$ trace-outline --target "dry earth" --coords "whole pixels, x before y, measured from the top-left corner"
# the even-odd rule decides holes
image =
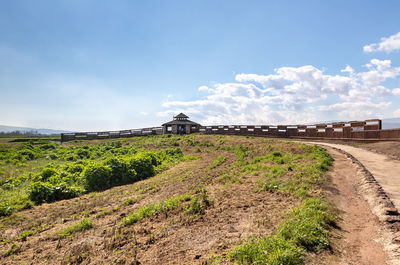
[[[400,204],[400,161],[395,158],[400,154],[400,150],[385,148],[391,146],[399,146],[399,143],[392,143],[386,142],[360,145],[362,148],[342,144],[324,143],[317,143],[327,148],[336,158],[335,167],[335,171],[349,170],[337,156],[339,152],[346,155],[348,160],[352,162],[353,166],[353,172],[349,172],[345,175],[339,174],[333,177],[333,182],[337,185],[339,192],[344,192],[338,199],[333,199],[340,210],[344,210],[343,217],[343,227],[349,226],[350,230],[345,236],[344,242],[356,242],[355,248],[360,248],[359,259],[352,260],[351,258],[343,264],[400,264],[400,220],[398,212]],[[386,263],[375,259],[382,258],[382,253],[377,250],[375,244],[371,241],[371,237],[374,242],[379,242],[381,247],[385,250],[387,258]],[[345,249],[342,253],[347,253]],[[374,150],[374,152],[367,150]]]
[[[234,178],[229,182],[216,181],[227,172],[236,158],[233,153],[220,150],[198,153],[200,160],[184,162],[152,178],[130,185],[118,187],[99,193],[88,194],[79,198],[43,205],[14,214],[12,218],[2,218],[1,225],[8,227],[4,232],[3,238],[17,238],[20,233],[38,226],[42,227],[39,232],[18,243],[19,247],[14,255],[0,258],[0,264],[140,264],[174,264],[212,264],[214,255],[224,254],[231,247],[252,234],[267,234],[274,230],[285,217],[284,213],[298,205],[299,200],[285,194],[255,191],[259,177],[250,175],[242,177],[239,183]],[[365,174],[360,167],[344,154],[332,148],[328,148],[335,160],[333,170],[329,172],[330,181],[324,188],[327,199],[335,204],[340,218],[336,228],[332,230],[331,244],[332,248],[328,251],[307,255],[307,264],[398,264],[397,245],[391,242],[394,228],[379,218],[374,210],[375,190],[370,187]],[[141,221],[129,227],[119,227],[121,219],[133,211],[150,202],[160,201],[176,194],[202,187],[207,186],[213,205],[202,215],[195,217],[177,213],[164,214]],[[95,228],[75,234],[71,238],[59,239],[55,235],[57,231],[79,220],[82,216],[89,216],[95,220]],[[255,138],[237,137],[225,140],[247,145],[262,151],[267,144]],[[227,161],[215,169],[210,170],[210,166],[218,155],[224,155]],[[214,141],[219,139],[202,135],[199,139]],[[194,153],[195,147],[187,147],[185,152]],[[124,204],[128,199],[133,199],[134,204]]]

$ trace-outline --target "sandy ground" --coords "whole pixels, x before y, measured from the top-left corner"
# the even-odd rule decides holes
[[[324,143],[321,145],[327,146],[334,147],[344,151],[352,155],[364,165],[368,171],[370,171],[374,177],[383,188],[386,193],[393,202],[398,210],[400,207],[400,161],[383,154],[380,154],[363,149],[358,148],[347,145],[334,144],[330,143]]]

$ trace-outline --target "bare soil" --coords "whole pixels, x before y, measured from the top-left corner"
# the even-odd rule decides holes
[[[99,193],[88,194],[79,198],[39,206],[12,215],[0,220],[0,225],[3,229],[2,240],[16,241],[21,232],[35,228],[39,231],[21,241],[17,241],[18,247],[13,255],[0,257],[0,264],[213,264],[215,256],[226,254],[229,249],[251,235],[265,235],[271,233],[284,220],[286,212],[299,204],[300,200],[288,195],[269,192],[257,192],[256,188],[259,177],[251,175],[241,176],[240,182],[223,183],[218,180],[236,160],[234,153],[205,147],[200,154],[195,152],[196,147],[185,147],[185,153],[199,155],[201,159],[181,163],[154,177],[134,184],[118,187]],[[330,148],[329,151],[335,159],[334,168],[329,174],[330,179],[324,188],[327,199],[335,205],[339,216],[338,227],[332,231],[331,244],[332,248],[328,251],[307,255],[307,264],[387,264],[391,258],[384,249],[384,232],[385,226],[373,212],[370,205],[362,194],[361,183],[363,178],[355,164],[343,154]],[[142,206],[151,202],[158,202],[169,197],[202,187],[207,186],[212,204],[202,215],[196,217],[183,214],[177,211],[142,220],[135,224],[127,227],[120,226],[121,219]],[[85,215],[96,221],[93,229],[77,233],[66,239],[57,239],[56,232],[80,220]],[[254,149],[258,155],[266,151],[265,146],[273,143],[264,143],[259,139],[240,137],[225,137],[223,141],[242,144]],[[224,163],[212,170],[210,166],[218,155],[223,155],[227,158]],[[206,140],[216,143],[220,139],[212,136],[196,136],[201,140]],[[134,199],[135,203],[125,205],[126,199]]]
[[[386,155],[393,159],[400,160],[400,142],[398,141],[383,141],[385,142],[380,142],[364,144],[359,144],[354,147],[356,147],[376,153]]]
[[[328,197],[336,206],[340,214],[340,219],[338,223],[338,229],[333,231],[332,249],[335,254],[328,259],[328,264],[366,264],[364,265],[386,264],[388,257],[380,242],[382,225],[377,216],[373,214],[368,203],[360,193],[360,183],[362,180],[356,168],[349,159],[337,151],[330,149],[329,150],[335,160],[335,165],[334,170],[331,174],[334,189],[330,190]]]

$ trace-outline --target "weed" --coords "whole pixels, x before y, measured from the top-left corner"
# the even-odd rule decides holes
[[[203,188],[200,194],[200,195],[193,197],[190,204],[186,209],[185,212],[192,215],[196,216],[200,215],[204,213],[205,209],[211,205],[211,203],[208,197],[207,193],[208,191],[204,188]]]
[[[3,255],[6,257],[10,256],[19,252],[21,248],[19,245],[14,242],[13,241],[10,247],[7,251],[5,251]]]
[[[235,248],[229,252],[228,257],[232,260],[236,260],[240,264],[259,264],[280,265],[284,264],[287,265],[299,265],[304,263],[304,257],[303,250],[292,243],[281,238],[276,236],[268,236],[260,239],[254,237],[246,243],[240,246]]]
[[[213,169],[217,167],[226,161],[226,157],[221,155],[219,155],[213,162],[210,166],[210,167],[208,168]]]
[[[301,205],[288,214],[288,220],[281,224],[276,234],[267,236],[262,238],[252,238],[243,244],[236,247],[231,250],[228,255],[229,259],[237,261],[240,264],[291,264],[295,265],[300,264],[304,264],[304,254],[305,250],[316,251],[327,248],[329,244],[328,238],[330,225],[334,224],[335,220],[334,216],[328,209],[327,204],[319,199],[309,199],[304,201]]]
[[[69,226],[64,229],[57,232],[57,236],[60,238],[64,238],[68,237],[77,232],[87,230],[93,227],[93,222],[91,219],[87,218],[83,218],[81,221],[71,225],[72,226]]]
[[[132,213],[127,217],[122,220],[123,225],[130,225],[135,223],[141,220],[142,219],[157,215],[162,212],[166,212],[172,210],[181,206],[181,202],[190,200],[190,195],[191,194],[187,193],[186,194],[180,195],[170,198],[166,200],[161,203],[154,203],[148,204],[140,208],[136,211]]]
[[[301,205],[291,212],[287,221],[282,224],[277,234],[286,240],[291,240],[296,244],[305,248],[308,250],[319,250],[327,248],[329,246],[328,235],[329,235],[328,226],[335,224],[335,218],[331,212],[329,212],[327,204],[319,199],[308,199],[301,204]]]
[[[23,231],[18,238],[18,240],[22,241],[26,241],[26,238],[29,236],[33,235],[33,231]]]

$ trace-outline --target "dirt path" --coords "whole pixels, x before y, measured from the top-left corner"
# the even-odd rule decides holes
[[[328,264],[346,264],[350,265],[355,264],[371,265],[380,264],[387,264],[388,257],[383,248],[382,244],[378,242],[381,235],[381,225],[377,216],[372,213],[368,203],[360,194],[360,183],[362,179],[357,169],[346,156],[329,147],[329,151],[335,160],[334,171],[331,173],[332,181],[335,187],[330,193],[329,197],[334,203],[340,212],[339,214],[341,218],[338,224],[339,229],[334,232],[332,245],[333,251],[337,253],[332,259],[327,261]]]
[[[385,155],[376,153],[362,149],[350,146],[337,144],[325,143],[314,143],[317,144],[337,148],[346,152],[352,155],[364,165],[367,170],[371,172],[374,177],[382,187],[386,193],[395,205],[397,209],[400,209],[400,161],[392,159]]]

